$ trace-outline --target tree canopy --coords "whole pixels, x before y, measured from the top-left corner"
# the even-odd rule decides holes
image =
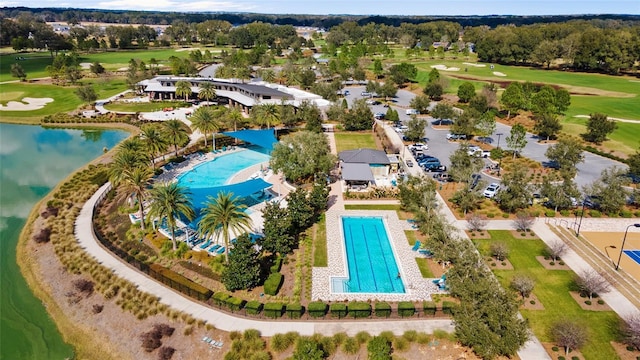
[[[311,182],[316,174],[328,174],[330,170],[334,167],[337,159],[331,154],[326,136],[321,133],[315,133],[307,131],[300,131],[284,137],[275,145],[270,162],[272,168],[275,172],[282,171],[287,180],[297,183]]]

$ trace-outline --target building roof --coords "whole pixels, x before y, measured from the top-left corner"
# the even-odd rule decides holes
[[[360,163],[344,163],[342,166],[342,179],[346,181],[364,181],[375,182],[375,179],[368,164]]]
[[[354,150],[347,150],[343,151],[338,154],[340,160],[346,163],[380,164],[386,165],[391,164],[385,152],[383,151],[371,149],[358,149]]]

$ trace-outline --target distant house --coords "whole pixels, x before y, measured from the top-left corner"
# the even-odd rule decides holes
[[[433,42],[432,46],[437,49],[437,48],[442,47],[446,50],[447,49],[448,49],[451,43],[449,42],[443,42],[437,41],[439,42]]]
[[[387,154],[383,151],[371,149],[359,149],[355,150],[347,150],[343,151],[338,154],[342,174],[342,178],[348,186],[365,186],[375,184],[375,177],[386,177],[390,174],[391,162]]]

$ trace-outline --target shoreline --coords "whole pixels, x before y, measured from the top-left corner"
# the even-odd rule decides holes
[[[43,279],[42,270],[37,257],[33,256],[29,242],[35,229],[36,221],[44,204],[52,198],[52,194],[59,190],[62,184],[68,181],[77,173],[86,169],[89,165],[103,163],[113,155],[114,149],[112,149],[80,167],[65,177],[33,206],[20,233],[16,246],[16,261],[21,274],[34,296],[40,300],[56,326],[64,341],[73,348],[75,357],[79,359],[117,359],[128,358],[118,351],[114,344],[109,344],[92,329],[88,328],[86,324],[74,322],[71,317],[67,316],[53,294],[50,283]],[[135,135],[134,126],[126,124],[117,124],[125,126],[109,126],[110,124],[93,124],[89,125],[77,124],[58,124],[54,127],[67,127],[71,125],[77,128],[87,127],[113,129],[119,129],[129,132],[127,139]],[[59,261],[56,256],[55,261]]]

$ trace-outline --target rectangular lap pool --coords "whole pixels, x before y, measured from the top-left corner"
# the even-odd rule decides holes
[[[333,278],[331,284],[333,293],[405,293],[405,289],[385,225],[381,217],[342,217],[343,238],[346,252],[346,262],[348,274],[348,278]]]

